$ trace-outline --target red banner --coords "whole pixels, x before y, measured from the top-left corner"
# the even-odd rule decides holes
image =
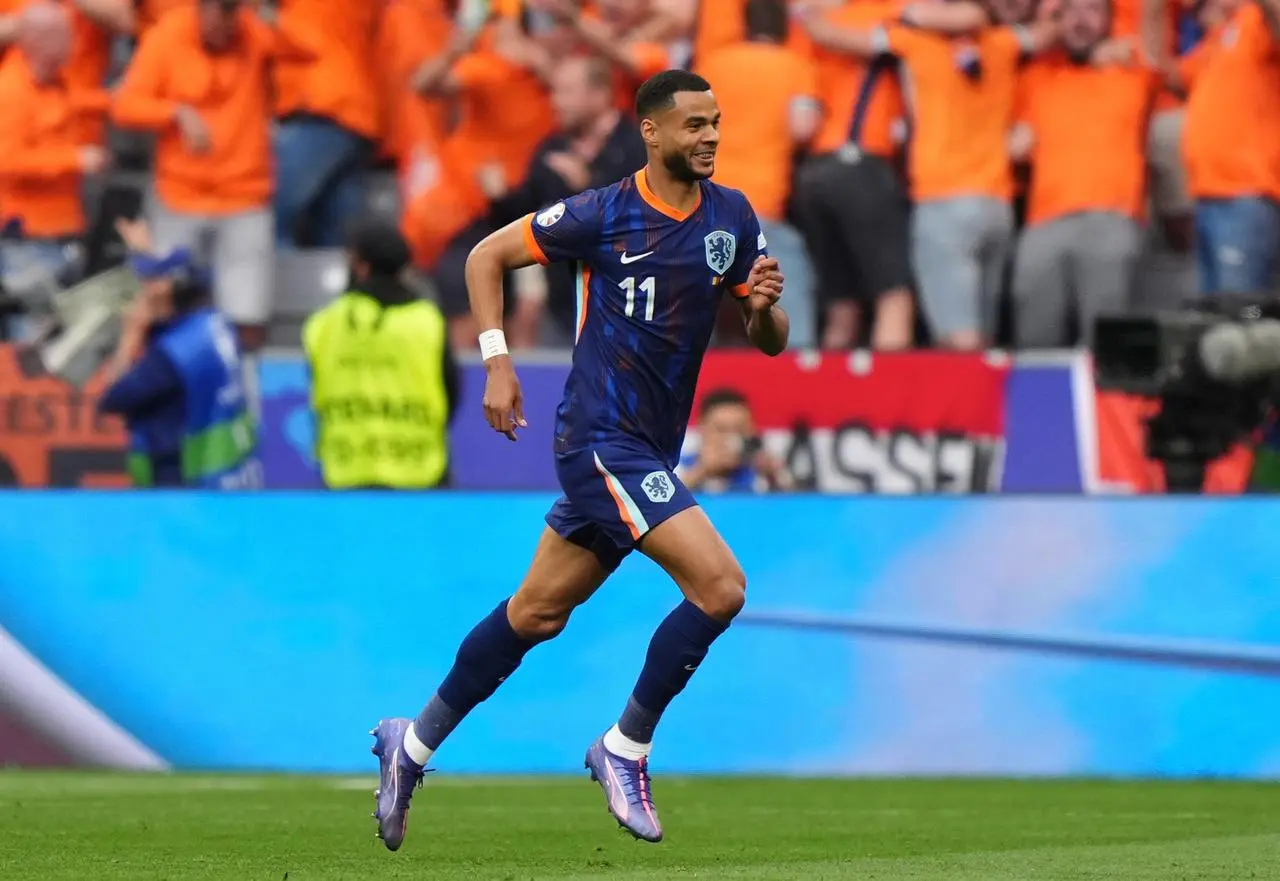
[[[1096,395],[1096,416],[1098,439],[1098,475],[1103,486],[1135,493],[1165,493],[1167,489],[1163,471],[1159,463],[1147,457],[1145,421],[1159,412],[1158,400],[1116,392],[1098,391]],[[1241,444],[1206,468],[1204,492],[1214,494],[1240,494],[1246,489],[1253,462],[1253,454],[1247,445]]]
[[[92,383],[82,392],[61,381],[42,374],[32,358],[22,359],[12,345],[0,345],[0,487],[98,487],[127,486],[124,451],[126,440],[122,424],[117,418],[97,415],[95,405],[100,383]]]
[[[706,358],[700,379],[694,417],[702,396],[717,389],[733,389],[746,397],[768,452],[784,461],[803,486],[823,492],[914,493],[931,492],[982,492],[997,489],[1003,445],[1007,361],[982,355],[938,352],[834,355],[797,354],[771,358],[750,351],[712,351]],[[691,429],[691,444],[697,443],[696,430]]]

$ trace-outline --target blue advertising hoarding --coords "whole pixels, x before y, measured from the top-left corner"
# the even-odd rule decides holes
[[[1275,589],[1272,528],[1280,503],[1266,501],[797,497],[717,499],[706,504],[748,571],[750,614],[729,630],[662,724],[654,766],[664,771],[886,774],[1074,774],[1272,776],[1279,774],[1280,592]],[[37,492],[0,495],[0,658],[25,657],[30,673],[18,683],[15,663],[0,663],[0,696],[75,752],[82,729],[55,723],[71,700],[90,708],[144,766],[368,772],[368,728],[383,714],[413,715],[448,668],[460,637],[519,582],[552,497],[541,494],[314,494],[225,495]],[[635,678],[651,631],[679,597],[659,569],[639,557],[628,562],[554,643],[538,648],[495,698],[467,720],[439,756],[446,772],[569,772],[579,769],[585,745],[615,718]],[[795,627],[796,614],[825,628]]]
[[[1090,489],[1093,457],[1083,438],[1091,437],[1092,387],[1078,356],[1067,354],[1038,359],[1023,359],[1010,370],[1005,396],[1005,450],[1000,491],[1011,493],[1079,493]],[[467,364],[462,371],[462,400],[451,430],[453,485],[460,488],[493,490],[556,490],[556,480],[551,458],[552,428],[568,369],[567,359],[522,364],[520,372],[529,426],[517,444],[510,443],[487,428],[481,405],[485,371],[479,364]],[[276,356],[262,359],[259,372],[263,416],[262,454],[268,487],[279,489],[314,488],[320,483],[314,458],[314,427],[307,401],[308,380],[302,359],[292,356]]]

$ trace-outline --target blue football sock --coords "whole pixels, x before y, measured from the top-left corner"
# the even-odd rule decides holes
[[[414,733],[424,746],[434,751],[473,708],[491,696],[497,689],[517,668],[526,654],[536,643],[520,637],[512,628],[507,617],[508,600],[504,600],[496,609],[474,627],[460,645],[454,664],[435,694],[414,721]]]
[[[706,655],[710,645],[728,628],[728,623],[712,619],[687,599],[673,610],[658,627],[651,640],[644,665],[632,694],[618,723],[620,734],[641,744],[651,743],[659,719],[674,697],[682,691]]]

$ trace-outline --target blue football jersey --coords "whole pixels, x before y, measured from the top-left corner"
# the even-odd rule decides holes
[[[753,209],[741,192],[701,180],[699,203],[687,214],[665,204],[650,190],[643,170],[608,187],[584,192],[527,218],[526,242],[538,262],[575,261],[578,266],[576,338],[572,366],[557,414],[556,451],[567,452],[607,442],[640,442],[672,468],[676,467],[691,411],[698,375],[725,291],[743,298],[750,267],[767,246]]]

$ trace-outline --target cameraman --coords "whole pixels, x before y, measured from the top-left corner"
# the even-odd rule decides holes
[[[747,400],[733,389],[718,389],[708,393],[703,399],[699,410],[698,423],[700,442],[697,452],[681,461],[679,476],[690,489],[708,492],[753,492],[757,493],[791,490],[795,483],[784,466],[763,450]]]
[[[123,416],[130,436],[129,472],[135,486],[222,489],[252,489],[261,487],[261,469],[256,456],[256,433],[244,391],[240,353],[235,333],[224,317],[210,306],[211,280],[206,269],[195,264],[187,249],[177,249],[160,258],[146,252],[147,232],[140,224],[119,223],[118,230],[134,251],[129,263],[143,287],[123,318],[122,336],[105,372],[108,387],[98,403],[98,411]]]

